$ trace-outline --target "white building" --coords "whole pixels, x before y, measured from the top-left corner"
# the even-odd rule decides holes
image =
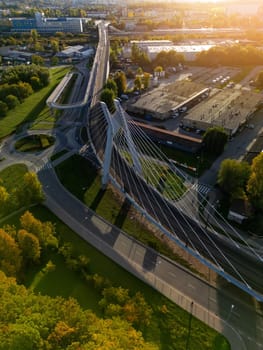
[[[179,45],[159,46],[148,46],[147,49],[147,53],[150,60],[154,60],[157,55],[162,51],[168,52],[173,50],[184,55],[186,61],[194,61],[196,57],[196,54],[202,51],[206,51],[216,45],[209,44],[211,45]]]

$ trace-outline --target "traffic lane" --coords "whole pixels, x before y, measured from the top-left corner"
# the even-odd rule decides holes
[[[193,242],[193,248],[198,251],[207,258],[211,260],[211,255],[216,257],[215,265],[217,260],[224,268],[229,273],[236,278],[241,279],[233,268],[230,263],[246,278],[254,289],[263,291],[263,267],[262,262],[258,262],[241,248],[237,249],[235,245],[224,237],[218,235],[201,227],[198,223],[179,211],[156,191],[152,189],[137,175],[115,151],[113,159],[115,160],[114,168],[120,178],[121,177],[124,184],[124,190],[132,195],[141,206],[154,218],[186,244]],[[223,255],[219,251],[219,247],[224,253]]]
[[[166,281],[167,275],[166,270],[170,272],[167,282],[177,275],[184,281],[188,281],[188,283],[182,283],[174,282],[175,288],[181,290],[182,293],[207,308],[216,313],[221,314],[225,317],[227,309],[229,311],[229,305],[235,304],[238,305],[234,298],[232,299],[223,293],[219,293],[212,288],[208,289],[207,284],[198,278],[192,278],[194,275],[189,276],[189,272],[185,272],[187,276],[183,276],[182,269],[178,268],[172,277],[172,270],[166,261],[160,258],[157,259],[157,266],[154,272],[156,272],[160,269],[157,276]],[[61,207],[64,214],[65,210],[68,216],[72,217],[80,223],[84,224],[94,234],[104,236],[100,234],[98,228],[91,225],[89,225],[90,219],[94,214],[60,185],[52,169],[48,169],[40,172],[40,178],[43,182],[45,191],[53,198],[55,194],[55,199],[59,206]],[[233,314],[233,320],[237,322],[237,327],[240,327],[240,321],[241,323],[241,329],[255,339],[259,339],[259,334],[255,335],[255,330],[258,331],[258,327],[256,327],[259,317],[260,316],[256,315],[257,319],[253,321],[255,317],[255,311],[247,309],[241,302],[238,308],[240,315],[245,315],[243,324],[242,321],[242,316],[238,317],[238,312],[234,311],[237,315]],[[212,305],[218,303],[218,308]],[[209,306],[206,305],[209,300]],[[247,324],[247,320],[249,320],[249,324]],[[158,263],[161,260],[161,264]]]

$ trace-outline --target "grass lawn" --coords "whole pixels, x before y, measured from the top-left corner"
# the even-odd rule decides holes
[[[84,254],[90,258],[90,269],[91,273],[97,273],[108,278],[114,286],[121,286],[130,290],[132,294],[138,291],[142,292],[146,300],[153,307],[153,316],[150,325],[145,329],[143,333],[146,340],[155,342],[162,350],[171,349],[185,349],[188,331],[189,314],[174,304],[150,287],[139,280],[116,264],[84,241],[72,231],[48,210],[41,206],[37,206],[30,209],[34,216],[44,221],[49,220],[56,223],[56,231],[61,241],[65,242],[69,242],[73,245],[75,253]],[[71,296],[76,298],[82,307],[92,309],[98,316],[102,315],[98,306],[100,295],[76,273],[68,269],[65,264],[63,259],[52,251],[45,259],[42,266],[32,268],[27,275],[25,283],[29,288],[33,286],[35,291],[53,296],[60,295],[66,297]],[[190,349],[215,350],[230,350],[230,347],[226,339],[193,317],[192,321],[190,343]],[[43,275],[42,270],[48,260],[51,260],[56,266],[56,269]],[[5,223],[18,225],[20,215],[16,214],[7,220]]]
[[[40,151],[45,149],[53,145],[55,141],[54,137],[48,135],[42,134],[38,134],[40,135],[31,135],[21,139],[16,142],[15,147],[17,151],[24,152]]]
[[[46,87],[28,97],[24,102],[20,104],[14,109],[8,112],[7,116],[0,119],[0,139],[1,139],[16,131],[18,126],[25,122],[33,121],[39,114],[45,106],[46,100],[51,93],[65,75],[70,69],[69,67],[58,67],[50,70],[50,84]]]
[[[4,186],[7,190],[9,192],[11,192],[14,188],[14,187],[18,188],[23,185],[22,180],[23,176],[28,170],[26,165],[22,164],[15,164],[6,168],[0,172],[0,185]]]
[[[120,228],[140,241],[183,265],[196,273],[187,262],[171,251],[173,250],[152,234],[154,233],[139,221],[139,215],[135,209],[108,186],[106,190],[101,190],[101,177],[89,161],[77,155],[69,158],[65,161],[56,166],[55,170],[62,184],[73,194],[99,215],[104,218],[109,222]]]

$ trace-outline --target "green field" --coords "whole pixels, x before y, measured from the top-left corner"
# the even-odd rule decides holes
[[[78,254],[84,254],[90,258],[90,272],[99,274],[109,279],[114,286],[121,286],[129,289],[132,295],[138,291],[142,292],[145,298],[153,309],[153,315],[149,326],[143,332],[144,338],[157,344],[160,349],[185,349],[188,333],[189,314],[147,285],[142,282],[126,271],[88,244],[78,236],[49,211],[41,206],[37,206],[30,209],[34,216],[44,221],[49,220],[55,223],[57,234],[61,242],[69,242],[73,245],[74,251]],[[75,297],[83,308],[87,308],[92,310],[99,316],[101,316],[101,310],[97,304],[101,296],[91,285],[84,281],[78,273],[68,269],[61,257],[54,252],[50,252],[40,266],[32,267],[27,275],[25,281],[26,286],[30,288],[34,288],[35,292],[55,296],[60,295],[64,297]],[[193,317],[192,322],[189,349],[194,350],[198,349],[207,350],[230,350],[230,347],[226,339]],[[56,265],[55,270],[44,274],[41,271],[49,259]],[[15,224],[18,228],[20,215],[16,214],[1,224]]]
[[[15,149],[18,151],[23,152],[27,152],[40,151],[45,149],[53,145],[55,141],[54,137],[53,137],[49,135],[41,134],[37,134],[39,135],[31,135],[23,138],[17,141],[15,145]]]
[[[35,120],[41,112],[46,105],[46,101],[48,97],[61,80],[70,69],[69,67],[58,67],[50,70],[50,84],[46,87],[28,97],[24,102],[20,104],[13,110],[9,111],[6,117],[0,119],[0,140],[6,136],[16,131],[18,127],[22,124],[26,122],[31,122]]]
[[[112,191],[112,188],[108,186],[106,190],[101,190],[101,177],[96,170],[87,160],[79,156],[72,156],[65,161],[59,164],[55,169],[58,176],[62,184],[73,194],[99,215],[104,218],[109,222],[120,228],[134,237],[143,243],[157,250],[163,254],[178,262],[188,268],[197,273],[187,262],[174,253],[170,247],[154,236],[151,230],[141,222],[141,217],[129,203],[121,198],[117,193]]]
[[[15,164],[6,168],[0,172],[0,186],[3,186],[8,190],[6,191],[11,192],[14,188],[15,187],[17,188],[23,185],[22,182],[23,175],[28,171],[27,166],[23,164]]]

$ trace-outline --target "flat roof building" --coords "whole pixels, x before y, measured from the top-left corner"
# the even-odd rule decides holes
[[[223,90],[220,90],[209,98],[191,109],[183,119],[183,125],[189,127],[204,130],[216,126],[220,126],[224,128],[230,136],[236,133],[240,126],[246,124],[259,105],[262,101],[262,96],[259,94],[239,89],[227,89]]]
[[[186,80],[181,80],[175,82],[171,84],[162,85],[155,89],[142,95],[135,103],[127,106],[127,111],[136,114],[143,116],[146,118],[149,116],[156,119],[165,120],[171,117],[171,112],[176,109],[185,106],[190,99],[195,96],[199,93],[201,93],[207,88],[203,85]]]
[[[40,33],[49,33],[64,32],[79,33],[83,32],[82,20],[79,18],[62,17],[56,18],[47,18],[39,12],[35,14],[35,18],[11,18],[11,25],[12,23],[11,32],[29,32],[33,29],[36,29]]]

